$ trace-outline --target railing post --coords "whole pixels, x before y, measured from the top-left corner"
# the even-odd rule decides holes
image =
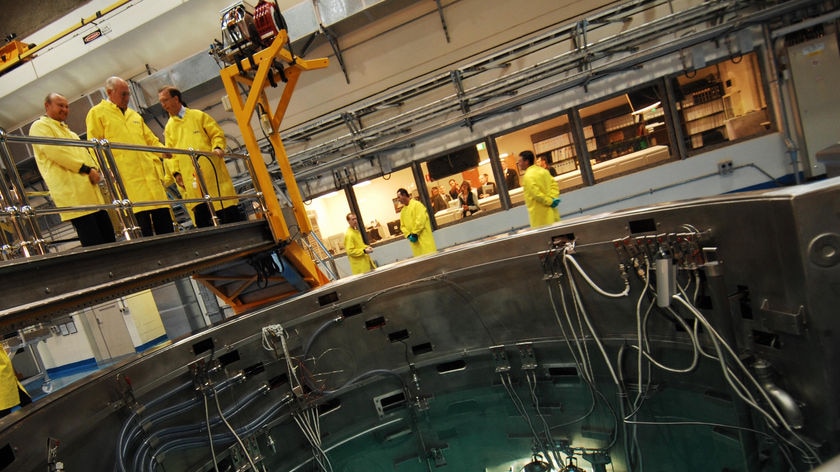
[[[122,234],[126,240],[132,240],[141,236],[140,230],[132,209],[132,204],[124,187],[110,144],[107,140],[100,140],[92,139],[91,141],[95,143],[96,157],[102,169],[108,168],[109,172],[103,172],[104,179],[109,193],[113,198],[112,203],[114,206],[120,222]]]
[[[26,196],[23,183],[7,145],[7,133],[4,128],[0,128],[0,162],[6,169],[7,182],[3,182],[0,191],[5,207],[5,211],[9,213],[11,222],[16,238],[20,241],[21,251],[25,257],[31,256],[30,246],[39,254],[46,254],[46,249],[34,212]]]
[[[208,209],[211,217],[212,225],[215,227],[219,226],[219,220],[216,214],[213,203],[214,203],[209,191],[198,161],[199,158],[203,156],[192,148],[188,149],[192,165],[194,169],[200,193],[208,206]],[[217,191],[221,196],[219,187]]]

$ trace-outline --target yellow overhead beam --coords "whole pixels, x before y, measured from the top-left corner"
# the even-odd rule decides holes
[[[131,1],[132,0],[120,0],[104,9],[98,11],[86,18],[48,39],[30,48],[29,46],[19,41],[14,41],[10,43],[12,49],[2,50],[2,54],[3,58],[0,62],[0,74],[19,65],[24,62],[32,59],[36,53],[81,28],[101,18],[109,13]]]

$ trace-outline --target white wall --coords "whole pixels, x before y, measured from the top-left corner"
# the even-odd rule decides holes
[[[73,315],[72,318],[76,326],[77,332],[73,334],[53,336],[37,344],[36,348],[42,359],[45,370],[95,358],[91,346],[91,342],[87,336],[83,328],[83,324],[78,315]]]
[[[127,296],[123,300],[129,315],[124,317],[125,322],[132,339],[133,345],[137,347],[165,335],[165,329],[161,320],[159,312],[150,290],[144,290],[144,291]]]

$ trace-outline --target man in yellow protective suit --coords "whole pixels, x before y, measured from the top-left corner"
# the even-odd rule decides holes
[[[549,225],[561,220],[557,208],[560,202],[559,193],[559,187],[557,183],[546,169],[534,164],[535,158],[533,152],[527,150],[521,152],[517,161],[519,168],[525,172],[522,178],[523,193],[529,217],[530,227],[535,228]]]
[[[368,272],[375,267],[371,259],[370,255],[373,251],[372,247],[365,244],[359,229],[357,216],[353,213],[347,213],[346,218],[349,225],[345,233],[344,245],[350,266],[352,274],[359,274]]]
[[[183,102],[180,90],[170,85],[160,89],[158,97],[161,104],[170,117],[165,127],[164,135],[166,147],[211,152],[213,155],[200,155],[197,159],[207,192],[212,197],[235,196],[236,193],[224,159],[226,143],[224,132],[215,120],[203,111],[187,108]],[[169,163],[173,175],[180,174],[183,182],[183,197],[191,199],[204,198],[195,169],[189,154],[176,154]],[[238,200],[213,201],[213,208],[221,224],[245,220],[244,216],[238,206]],[[205,227],[212,226],[212,219],[207,203],[190,203],[189,207],[196,227]]]
[[[154,147],[162,147],[160,141],[148,127],[138,113],[128,107],[130,94],[127,82],[119,77],[112,77],[106,80],[105,87],[108,100],[103,100],[89,111],[86,118],[87,138],[104,139],[113,143],[139,145]],[[162,173],[162,162],[157,155],[147,152],[114,149],[113,153],[117,168],[128,198],[133,203],[155,201],[167,201],[168,197],[161,179]],[[171,207],[167,204],[144,206],[134,206],[133,211],[143,236],[170,233],[174,231]]]
[[[86,148],[78,147],[35,144],[33,146],[37,166],[54,203],[57,208],[105,204],[104,199],[98,185],[101,178],[97,163],[93,156]],[[62,212],[60,216],[62,221],[70,221],[75,229],[82,246],[91,246],[115,241],[114,229],[107,211],[103,209],[93,210]],[[69,129],[65,122],[69,113],[69,104],[65,97],[57,93],[49,93],[44,101],[45,114],[31,125],[29,133],[32,136],[79,140],[78,135]]]
[[[397,197],[399,201],[403,206],[400,212],[400,227],[401,231],[409,241],[414,257],[430,253],[436,252],[436,244],[432,232],[430,221],[426,207],[418,201],[411,198],[406,189],[400,188],[397,193]]]
[[[23,406],[31,403],[31,398],[26,391],[18,379],[11,360],[6,351],[4,346],[0,345],[0,418],[9,414],[13,408],[19,405]]]

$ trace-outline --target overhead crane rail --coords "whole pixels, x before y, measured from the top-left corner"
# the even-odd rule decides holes
[[[584,90],[591,84],[620,72],[642,67],[650,61],[683,51],[711,40],[730,40],[749,28],[772,20],[788,21],[795,12],[817,7],[817,0],[792,0],[769,4],[738,0],[711,2],[663,16],[653,13],[655,8],[669,7],[670,1],[648,0],[635,2],[620,2],[614,7],[593,13],[536,37],[531,37],[450,71],[440,72],[404,87],[392,89],[371,99],[288,131],[283,138],[288,142],[307,142],[289,156],[299,182],[317,181],[320,175],[336,172],[363,158],[372,158],[423,142],[447,129],[470,127],[478,121],[516,109],[521,106],[578,87]],[[507,67],[530,57],[541,57],[549,48],[558,48],[559,53],[525,68]],[[490,79],[480,83],[480,75],[491,69],[504,69]],[[732,54],[745,53],[743,41],[732,41]],[[630,18],[633,24],[619,33],[611,32],[610,25],[620,23],[631,25]],[[383,111],[395,106],[401,107],[400,114]],[[693,65],[685,65],[686,72],[691,73]]]

